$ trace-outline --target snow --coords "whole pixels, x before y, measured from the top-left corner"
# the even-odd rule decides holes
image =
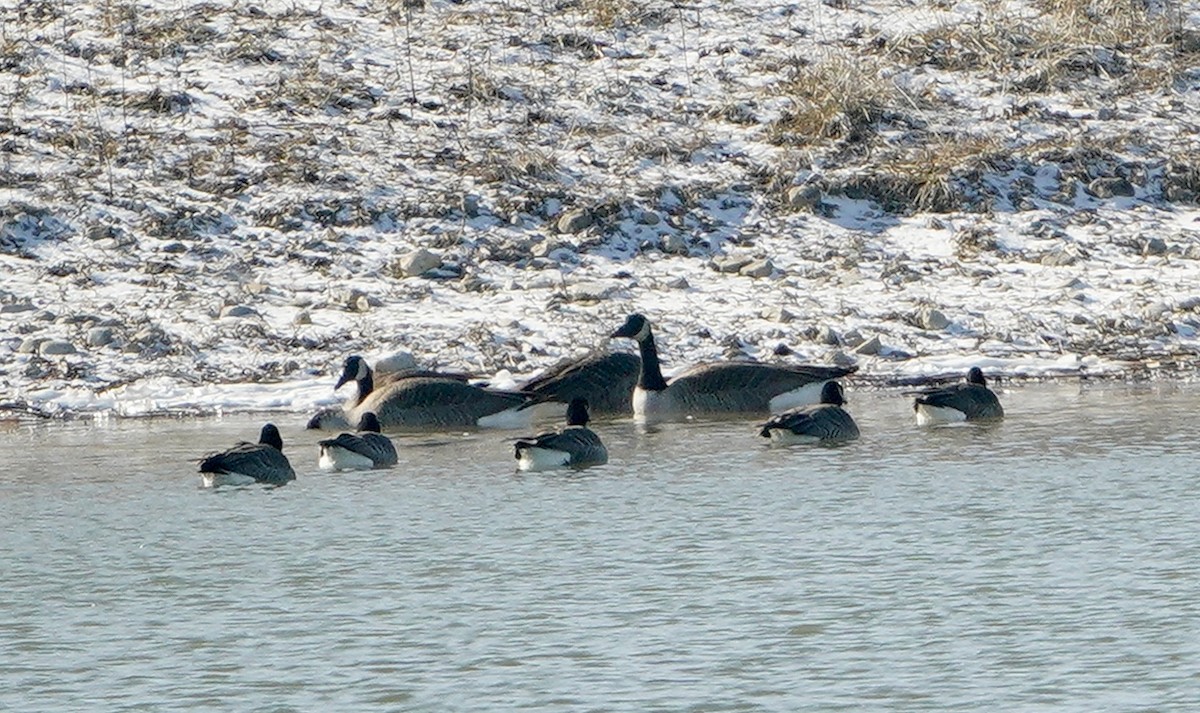
[[[818,363],[854,359],[864,384],[942,375],[978,365],[991,373],[1031,378],[1081,376],[1193,378],[1200,325],[1200,211],[1173,164],[1196,171],[1197,59],[1184,50],[1164,60],[1160,48],[1064,40],[1051,57],[1082,49],[1102,63],[1132,52],[1137,68],[1161,68],[1170,80],[1140,85],[1115,72],[1048,80],[1044,89],[1015,89],[1032,72],[1054,67],[1034,53],[961,71],[909,58],[894,48],[920,31],[983,26],[1000,18],[1052,25],[1034,3],[772,2],[627,3],[622,0],[519,4],[490,0],[404,4],[264,0],[226,3],[34,2],[0,8],[5,67],[0,78],[0,367],[0,404],[25,404],[50,413],[148,414],[253,410],[308,412],[339,401],[331,389],[343,358],[354,352],[375,359],[407,349],[424,365],[468,371],[499,386],[515,386],[562,357],[609,346],[606,336],[632,311],[652,318],[668,369],[730,356]],[[774,129],[796,103],[788,85],[807,68],[844,57],[877,71],[898,93],[865,140],[809,138],[791,145]],[[952,210],[887,205],[845,187],[891,170],[900,177],[933,175],[958,191]],[[770,259],[776,272],[765,279],[718,272],[711,263],[728,255]],[[434,277],[397,277],[394,263],[420,247],[444,260]],[[802,183],[821,187],[821,203],[813,210],[788,209],[785,189]],[[1086,190],[1093,178],[1128,177],[1134,196],[1097,197]],[[577,234],[557,233],[558,217],[580,207],[594,212],[595,223]],[[994,141],[992,160],[952,159],[964,139]],[[952,326],[936,332],[917,327],[912,316],[929,305],[947,315]],[[1183,30],[1195,33],[1198,3],[1183,2],[1170,14]],[[74,343],[74,355],[38,356],[37,339]],[[86,334],[96,324],[114,328],[114,343],[87,347]],[[877,356],[854,352],[875,335],[884,345]],[[661,250],[666,238],[682,240],[685,255]],[[231,304],[253,309],[247,317],[220,316]],[[826,327],[843,337],[837,346],[817,338]]]

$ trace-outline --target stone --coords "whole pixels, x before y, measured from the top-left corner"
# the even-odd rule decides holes
[[[175,241],[162,246],[160,251],[170,254],[179,254],[187,252],[187,246],[181,242]]]
[[[878,336],[873,336],[868,340],[859,345],[855,350],[855,353],[862,355],[879,355],[882,349],[882,343]]]
[[[38,353],[43,356],[69,355],[76,353],[76,349],[71,343],[63,340],[55,340],[51,339],[41,343],[38,348]]]
[[[1086,187],[1087,192],[1098,198],[1105,199],[1116,197],[1133,197],[1136,192],[1135,187],[1126,179],[1118,177],[1101,177],[1093,180]]]
[[[788,189],[786,193],[786,201],[788,206],[793,209],[802,210],[813,210],[820,202],[822,195],[821,189],[814,184],[794,186]]]
[[[673,278],[666,283],[667,287],[674,289],[686,289],[690,288],[690,284],[683,276]]]
[[[570,234],[579,232],[591,226],[594,222],[594,218],[591,212],[586,209],[581,208],[567,211],[560,216],[557,222],[557,228],[559,233]]]
[[[440,266],[442,261],[439,256],[428,250],[421,248],[401,256],[397,264],[400,276],[406,278],[419,276]]]
[[[226,305],[221,309],[219,317],[223,319],[226,318],[242,318],[259,316],[253,308],[243,305]]]
[[[112,327],[104,326],[97,326],[88,330],[86,337],[86,344],[90,347],[103,347],[112,343],[115,338],[115,331]]]
[[[828,326],[824,326],[818,331],[817,338],[821,343],[832,346],[837,346],[842,343],[842,339],[834,329]]]
[[[642,210],[638,216],[638,222],[643,225],[652,226],[659,224],[662,220],[660,215],[656,212],[652,210]]]
[[[1154,237],[1148,239],[1143,246],[1143,255],[1157,256],[1166,254],[1168,251],[1168,245],[1162,238]]]
[[[294,325],[300,326],[305,325],[311,325],[312,321],[311,314],[305,310],[300,310],[294,317],[292,321]]]
[[[399,351],[379,359],[375,364],[374,369],[379,374],[386,374],[412,370],[417,368],[418,364],[415,358],[411,353],[403,351]]]
[[[19,302],[17,303],[7,304],[0,306],[0,314],[8,314],[17,313],[36,310],[36,308],[33,304],[26,302]]]
[[[596,302],[606,300],[617,289],[616,285],[595,281],[574,283],[566,288],[568,297],[572,302]]]
[[[751,263],[754,259],[743,256],[723,256],[714,258],[710,265],[715,271],[723,273],[737,273],[745,266]]]
[[[684,255],[688,253],[687,241],[683,236],[675,233],[671,233],[662,236],[661,243],[661,249],[668,254]]]
[[[58,315],[51,311],[46,309],[36,311],[32,316],[31,319],[38,321],[48,322],[52,322],[57,319]]]
[[[842,334],[842,342],[848,346],[855,347],[865,342],[866,338],[862,335],[860,331],[856,329],[852,329]]]
[[[749,277],[756,278],[763,278],[771,276],[775,269],[771,259],[759,259],[742,266],[739,270],[739,274]]]
[[[47,339],[43,337],[28,337],[23,339],[17,350],[18,353],[25,354],[34,354],[38,353],[39,348],[43,342],[47,341]]]
[[[772,321],[783,323],[789,323],[795,320],[795,314],[780,306],[765,308],[761,313],[761,318]]]
[[[916,323],[923,329],[933,331],[940,331],[945,329],[952,323],[941,311],[933,307],[925,306],[918,310],[916,316]]]

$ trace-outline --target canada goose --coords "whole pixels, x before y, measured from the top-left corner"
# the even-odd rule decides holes
[[[368,412],[364,414],[357,429],[359,434],[341,433],[336,438],[319,441],[320,454],[318,464],[321,469],[325,471],[386,468],[396,464],[398,460],[397,452],[391,440],[380,433],[380,425],[375,413]]]
[[[972,367],[968,372],[966,382],[944,387],[928,389],[917,393],[913,408],[916,413],[917,423],[922,426],[957,422],[1002,419],[1004,415],[1004,411],[996,395],[988,388],[980,367]]]
[[[295,479],[295,473],[287,458],[282,452],[282,440],[278,429],[270,422],[262,427],[258,443],[242,442],[229,450],[208,456],[201,460],[199,469],[204,487],[213,487],[221,485],[243,485],[257,482],[280,485]]]
[[[578,359],[570,359],[559,362],[520,388],[521,392],[529,395],[530,401],[521,408],[549,402],[567,404],[575,398],[583,398],[588,402],[590,413],[596,415],[622,415],[632,413],[632,391],[637,382],[641,361],[637,355],[621,352],[590,353]]]
[[[567,426],[560,431],[543,433],[533,437],[518,440],[515,444],[515,456],[518,462],[518,470],[533,471],[564,467],[580,467],[607,463],[607,451],[597,434],[585,426],[589,420],[587,399],[577,397],[572,399],[567,409]]]
[[[381,375],[372,370],[372,390],[378,390],[402,379],[415,378],[440,378],[456,380],[466,384],[473,376],[466,374],[405,367],[387,372]],[[313,430],[346,431],[353,428],[346,411],[343,407],[323,408],[313,415],[306,424],[306,429]],[[346,407],[353,411],[357,398],[357,394]]]
[[[787,444],[853,440],[859,437],[859,429],[850,414],[842,407],[846,402],[842,386],[836,381],[825,382],[822,389],[820,404],[790,410],[773,417],[761,427],[760,436],[770,438],[773,443]]]
[[[373,411],[384,429],[404,428],[476,426],[504,428],[526,426],[530,420],[528,412],[518,413],[516,409],[527,401],[527,396],[516,392],[497,390],[476,386],[457,376],[417,371],[417,376],[401,376],[377,388],[370,368],[361,356],[351,356],[346,359],[342,374],[335,386],[335,390],[350,381],[356,382],[357,395],[345,409],[345,415],[350,422],[358,422],[363,414]]]
[[[673,377],[670,382],[663,378],[650,322],[641,314],[632,314],[612,336],[634,339],[638,343],[641,354],[641,369],[632,399],[634,415],[641,420],[666,420],[700,414],[777,412],[818,402],[823,383],[854,373],[855,367],[788,366],[749,362],[717,362],[694,366]]]

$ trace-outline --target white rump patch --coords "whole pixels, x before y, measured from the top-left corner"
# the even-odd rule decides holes
[[[480,428],[515,429],[529,428],[533,418],[532,408],[518,411],[515,407],[479,418],[476,423]]]
[[[371,469],[375,467],[374,461],[368,457],[337,446],[322,446],[318,463],[319,468],[324,471],[361,470]]]
[[[770,413],[779,413],[800,407],[814,405],[820,403],[821,395],[825,382],[815,382],[790,391],[782,393],[772,398],[769,403]]]
[[[922,426],[927,426],[954,423],[960,423],[966,421],[966,416],[963,412],[956,409],[945,407],[937,407],[924,404],[917,404],[916,413],[917,425]]]
[[[771,428],[769,431],[770,441],[772,445],[784,445],[813,444],[820,443],[821,439],[816,436],[805,434],[796,434],[790,430],[785,428]]]
[[[206,488],[211,488],[223,486],[237,486],[250,485],[258,482],[252,477],[237,473],[220,474],[214,473],[201,473],[202,486]]]
[[[570,455],[563,451],[534,447],[521,449],[518,461],[518,470],[525,471],[539,471],[565,467],[570,461]]]

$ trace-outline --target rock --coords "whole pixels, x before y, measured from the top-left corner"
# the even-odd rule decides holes
[[[38,321],[49,322],[54,322],[57,318],[57,314],[49,310],[43,309],[37,311],[32,315],[31,319]]]
[[[946,329],[952,322],[939,310],[932,307],[926,306],[919,309],[915,316],[916,324],[923,329],[933,331],[940,331]]]
[[[482,212],[481,208],[482,198],[475,194],[466,194],[462,200],[462,209],[467,218],[476,218],[480,216]]]
[[[768,277],[773,274],[775,268],[770,259],[759,259],[751,262],[741,267],[738,272],[741,275],[754,278],[763,278]]]
[[[352,289],[346,299],[346,306],[350,311],[357,312],[368,312],[372,306],[372,302],[368,295],[360,290]]]
[[[43,342],[47,341],[47,339],[43,337],[28,337],[23,339],[17,350],[18,353],[25,354],[33,354],[38,353],[39,348]]]
[[[745,266],[751,263],[754,259],[743,256],[721,256],[713,259],[709,266],[716,271],[723,273],[737,273]]]
[[[1060,247],[1053,249],[1042,256],[1040,261],[1042,265],[1055,267],[1068,266],[1075,264],[1079,259],[1079,250],[1071,246],[1067,247]]]
[[[1152,256],[1165,255],[1168,251],[1168,244],[1161,238],[1155,237],[1147,240],[1143,247],[1142,255]]]
[[[782,307],[778,306],[764,309],[761,313],[761,318],[772,321],[783,323],[789,323],[795,320],[795,314]]]
[[[1149,319],[1159,318],[1171,312],[1172,311],[1170,306],[1164,302],[1159,301],[1150,304],[1145,307],[1143,311],[1144,316]]]
[[[187,246],[181,242],[176,241],[168,243],[160,248],[162,252],[172,254],[179,254],[187,252]]]
[[[1086,191],[1097,198],[1106,199],[1118,196],[1127,197],[1133,197],[1136,192],[1135,187],[1126,179],[1119,177],[1101,177],[1095,179],[1086,186]]]
[[[670,233],[663,236],[661,240],[661,249],[668,254],[686,255],[688,251],[686,239],[682,236],[674,233]]]
[[[786,201],[788,206],[793,209],[802,210],[813,210],[820,202],[822,195],[821,189],[815,185],[809,184],[805,185],[794,186],[788,189],[786,193]]]
[[[403,255],[398,261],[397,266],[400,276],[404,278],[420,276],[426,272],[440,266],[442,262],[440,257],[428,250],[422,248]]]
[[[86,337],[86,344],[90,347],[102,347],[111,344],[115,338],[115,331],[112,327],[102,326],[97,326],[88,330]]]
[[[859,345],[855,350],[855,353],[862,355],[878,355],[882,349],[882,343],[878,336],[873,336],[868,340]]]
[[[305,325],[312,325],[312,319],[310,313],[305,310],[300,310],[294,317],[292,321],[294,325],[300,326]]]
[[[594,222],[594,218],[591,212],[583,208],[566,211],[557,221],[557,228],[559,233],[570,234],[579,232],[591,226]]]
[[[61,340],[46,340],[39,345],[38,349],[38,353],[43,356],[68,355],[77,353],[75,347],[69,342]]]
[[[399,351],[379,359],[375,364],[375,371],[380,374],[387,374],[416,369],[418,364],[415,358],[411,353],[403,351]]]
[[[243,305],[226,305],[220,310],[219,318],[242,318],[259,316],[253,308]]]
[[[571,302],[596,302],[608,299],[618,287],[617,285],[593,281],[572,284],[567,287],[567,295]]]
[[[17,313],[36,310],[36,308],[33,304],[26,302],[17,302],[19,303],[7,304],[0,306],[0,314],[8,314]]]
[[[866,341],[866,339],[858,329],[852,329],[842,334],[842,342],[848,346],[853,347],[857,347]]]
[[[788,356],[794,353],[792,349],[786,343],[778,343],[771,352],[776,356]]]
[[[857,359],[850,355],[838,349],[831,357],[831,361],[838,366],[848,367],[857,364]]]
[[[690,288],[690,284],[684,277],[680,276],[680,277],[673,278],[666,283],[667,287],[674,289],[686,289]]]
[[[638,222],[643,225],[652,226],[659,224],[661,221],[661,217],[657,212],[650,210],[642,210],[638,216]]]
[[[821,343],[832,346],[837,346],[842,343],[842,339],[834,329],[828,326],[825,326],[818,331],[817,338]]]

